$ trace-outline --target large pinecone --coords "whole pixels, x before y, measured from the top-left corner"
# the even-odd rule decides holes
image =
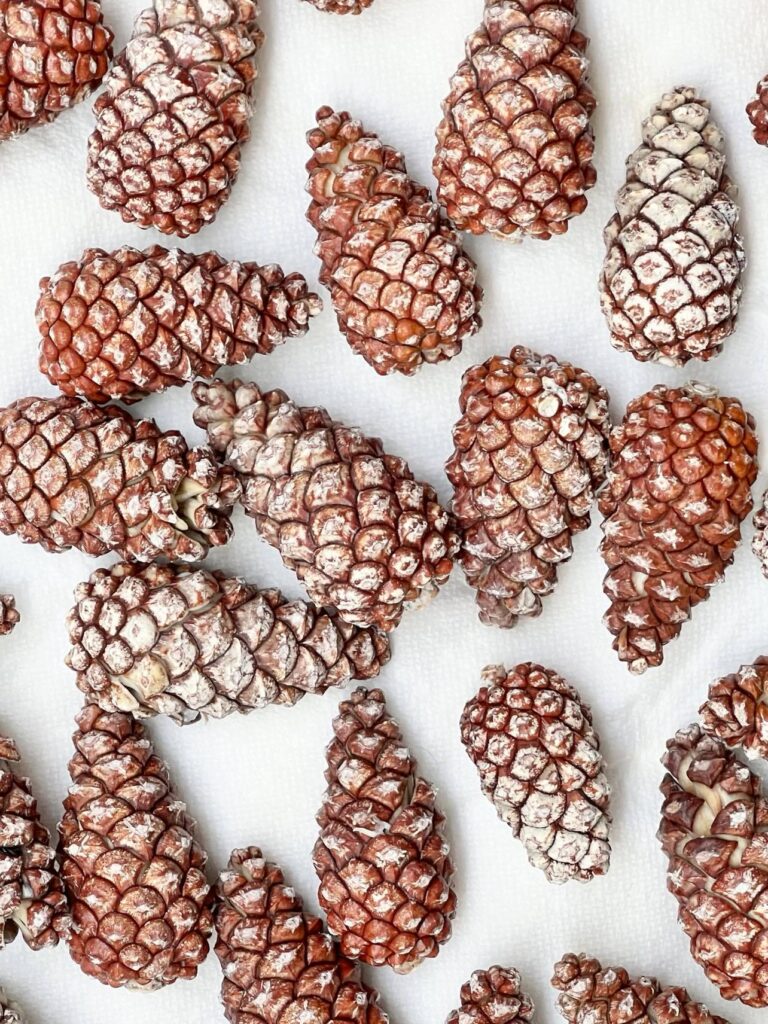
[[[51,122],[63,111],[79,103],[94,89],[106,74],[112,55],[112,32],[103,24],[100,0],[0,0],[0,142],[26,132],[29,128]]]
[[[531,999],[521,988],[521,979],[518,970],[494,966],[487,970],[476,971],[460,991],[461,1006],[449,1015],[446,1024],[530,1024],[534,1017],[534,1005]]]
[[[755,95],[747,107],[747,113],[753,128],[753,134],[757,143],[761,145],[768,145],[768,76],[766,76],[758,83]]]
[[[390,655],[387,636],[374,628],[359,629],[303,601],[288,601],[276,590],[260,590],[240,579],[201,570],[187,571],[172,566],[120,564],[97,570],[75,590],[76,603],[67,620],[71,645],[66,662],[77,674],[77,683],[88,699],[108,711],[127,711],[141,718],[164,713],[181,725],[204,718],[221,718],[234,712],[246,713],[271,703],[293,705],[308,693],[323,693],[330,687],[376,676]]]
[[[615,349],[631,352],[638,360],[681,366],[693,357],[705,361],[720,353],[724,339],[734,332],[742,290],[741,275],[746,263],[742,239],[737,230],[739,210],[735,201],[736,191],[727,173],[723,135],[711,119],[709,106],[692,88],[681,88],[664,96],[643,125],[643,142],[627,161],[627,181],[617,195],[617,212],[604,230],[607,251],[600,282],[601,302]]]
[[[279,551],[286,565],[295,571],[316,605],[337,607],[341,618],[352,624],[391,630],[397,625],[406,606],[430,599],[449,576],[459,543],[450,514],[440,506],[432,486],[416,481],[404,460],[387,454],[379,441],[332,420],[322,407],[298,407],[280,390],[262,393],[256,384],[215,380],[211,385],[197,384],[192,391],[196,400],[195,423],[207,429],[210,443],[236,472],[242,484],[244,509],[255,521],[261,536]]]
[[[327,1024],[387,1024],[387,1016],[378,1004],[379,994],[361,981],[359,967],[341,955],[320,919],[304,911],[302,898],[286,882],[279,866],[266,862],[257,847],[233,851],[227,869],[219,875],[215,919],[217,938],[215,950],[223,968],[222,999],[229,1024]]]
[[[11,942],[20,933],[30,948],[37,950],[58,944],[59,939],[68,935],[71,922],[67,900],[58,871],[54,852],[51,848],[49,831],[41,823],[36,801],[31,791],[29,780],[16,772],[20,757],[14,740],[0,736],[0,948]]]
[[[753,506],[750,489],[757,475],[757,441],[754,422],[736,398],[718,397],[716,390],[694,382],[678,389],[660,385],[629,403],[623,422],[611,434],[612,466],[598,504],[604,517],[601,550],[608,569],[603,588],[612,605],[603,620],[615,638],[613,647],[636,674],[661,664],[664,645],[676,637],[696,604],[708,598],[711,588],[720,581],[740,541],[742,523]]]
[[[204,558],[210,546],[225,544],[231,533],[230,513],[240,491],[232,470],[218,465],[213,452],[207,447],[189,448],[179,432],[162,432],[152,420],[136,420],[116,405],[98,409],[76,398],[63,397],[53,399],[29,397],[0,410],[0,533],[18,535],[24,542],[41,544],[46,550],[57,552],[73,547],[97,556],[113,551],[130,560],[151,561],[158,556],[190,562]]]
[[[443,830],[444,818],[436,806],[434,788],[417,774],[417,764],[404,744],[398,724],[388,715],[382,691],[359,689],[342,705],[334,724],[335,738],[327,749],[327,791],[317,819],[321,830],[314,852],[314,864],[320,880],[319,899],[331,932],[339,938],[343,955],[377,966],[387,965],[404,974],[439,952],[439,947],[449,939],[457,899],[451,887],[453,868]]]
[[[661,786],[664,800],[659,838],[668,859],[668,887],[678,901],[679,919],[691,941],[691,953],[725,999],[737,999],[752,1007],[768,1007],[768,930],[765,923],[768,910],[768,802],[762,794],[760,778],[735,756],[721,739],[704,732],[694,724],[669,741],[663,762],[668,771]]]
[[[319,312],[321,304],[300,273],[285,275],[279,266],[224,261],[215,251],[195,255],[154,245],[142,252],[126,246],[110,254],[100,249],[86,249],[80,261],[66,263],[50,278],[43,278],[36,316],[41,335],[40,369],[66,395],[81,395],[96,403],[117,399],[129,404],[147,394],[190,381],[197,376],[212,377],[221,366],[242,364],[257,354],[267,354],[287,338],[306,334],[309,318]]]
[[[86,704],[76,719],[78,729],[73,738],[76,750],[69,766],[72,781],[59,828],[61,871],[72,906],[73,925],[69,952],[85,973],[112,987],[155,989],[181,979],[193,978],[208,952],[213,893],[205,878],[206,855],[193,836],[194,824],[171,787],[167,766],[157,756],[141,725],[130,714],[102,712],[96,705]]]
[[[453,430],[454,452],[445,469],[454,488],[453,510],[464,533],[460,560],[468,581],[476,589],[480,618],[484,623],[512,628],[520,616],[537,616],[542,611],[542,598],[555,590],[558,565],[572,557],[574,535],[588,528],[596,491],[607,473],[609,421],[607,392],[587,373],[549,355],[543,357],[523,347],[515,347],[508,358],[496,356],[465,372],[460,399],[461,417]]]
[[[0,987],[0,1024],[26,1024],[20,1008],[8,996],[4,989]]]
[[[466,57],[451,79],[449,95],[444,102],[433,169],[438,182],[437,196],[459,229],[517,239],[526,235],[542,239],[566,232],[569,219],[587,209],[586,193],[596,182],[596,173],[592,161],[595,144],[589,118],[597,105],[587,82],[586,38],[575,29],[577,0],[485,0],[484,22],[466,41]]]
[[[464,338],[476,332],[481,323],[478,311],[483,292],[476,285],[476,265],[463,251],[460,237],[433,201],[428,189],[409,177],[403,156],[343,112],[338,114],[326,106],[317,112],[317,126],[306,136],[314,154],[307,165],[309,176],[307,189],[312,199],[307,216],[319,236],[314,250],[322,262],[320,281],[330,290],[339,325],[353,350],[364,357],[381,375],[396,371],[412,375],[424,362],[435,363],[459,354]]]
[[[251,96],[257,73],[255,58],[264,38],[257,24],[258,8],[253,0],[154,0],[154,5],[138,16],[129,45],[118,55],[94,108],[98,122],[89,142],[87,181],[104,208],[119,211],[124,221],[185,237],[213,221],[229,194],[239,171],[241,147],[250,135]]]
[[[732,748],[741,748],[750,757],[768,758],[768,658],[760,657],[752,665],[742,666],[738,672],[719,679],[710,686],[707,700],[699,710],[704,730],[715,735]]]

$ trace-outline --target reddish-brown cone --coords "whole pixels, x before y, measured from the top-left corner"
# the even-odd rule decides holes
[[[0,596],[0,635],[7,635],[13,630],[20,620],[20,615],[15,606],[15,599],[13,595],[5,594]]]
[[[723,740],[729,747],[742,749],[751,758],[768,758],[768,658],[760,657],[751,665],[742,666],[738,672],[724,677],[714,682],[710,687],[707,700],[700,709],[701,722],[705,730]]]
[[[768,145],[768,76],[765,76],[757,85],[756,94],[747,106],[747,114],[753,127],[753,134],[757,143],[761,145]]]
[[[361,13],[370,6],[373,0],[308,0],[317,10],[329,13],[340,14],[350,14],[357,15]]]
[[[534,1018],[534,1005],[530,997],[522,990],[520,974],[517,970],[494,966],[487,970],[476,971],[460,991],[461,1005],[448,1016],[446,1024],[531,1024]]]

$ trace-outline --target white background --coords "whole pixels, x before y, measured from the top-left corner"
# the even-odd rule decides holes
[[[404,978],[385,971],[368,972],[395,1024],[441,1024],[472,971],[497,962],[519,967],[544,1023],[558,1019],[548,982],[555,959],[572,949],[689,987],[692,994],[739,1024],[760,1018],[748,1008],[724,1003],[689,956],[657,843],[659,760],[667,738],[693,718],[711,680],[766,652],[767,584],[745,542],[725,580],[667,651],[664,667],[636,680],[619,664],[601,620],[604,605],[598,524],[583,536],[541,618],[504,633],[481,626],[459,571],[428,609],[407,615],[394,638],[394,656],[380,681],[426,776],[438,784],[456,862],[459,909],[452,940],[436,959]],[[461,375],[468,366],[520,343],[570,359],[593,372],[610,390],[615,419],[630,398],[659,382],[682,382],[692,373],[741,398],[768,439],[766,339],[768,335],[768,152],[753,143],[743,108],[768,65],[768,25],[762,0],[582,0],[582,28],[591,36],[592,82],[600,104],[596,117],[598,183],[586,212],[563,238],[515,246],[491,239],[467,240],[486,290],[483,330],[453,362],[423,369],[416,378],[381,378],[348,349],[328,308],[307,335],[245,368],[263,387],[282,386],[303,404],[325,404],[337,417],[381,436],[448,500],[449,490],[442,467],[449,454]],[[298,0],[267,0],[252,139],[232,198],[213,225],[186,244],[193,249],[215,248],[228,257],[278,262],[317,281],[312,231],[304,219],[305,133],[322,103],[348,109],[406,154],[412,174],[429,182],[433,137],[448,79],[481,12],[481,0],[379,0],[358,19],[324,15]],[[596,283],[602,256],[601,232],[645,113],[662,92],[680,83],[699,86],[727,135],[732,175],[741,188],[749,264],[741,323],[719,359],[685,373],[642,364],[612,350],[598,304]],[[478,776],[458,741],[458,718],[486,663],[541,660],[567,676],[593,707],[614,787],[613,865],[606,878],[554,888],[536,871],[480,793]],[[183,730],[162,720],[149,728],[198,824],[213,878],[234,845],[260,844],[316,910],[316,882],[310,859],[322,791],[325,748],[339,693]],[[0,403],[52,390],[38,372],[34,312],[38,279],[88,246],[148,245],[161,239],[101,210],[84,183],[85,148],[93,117],[88,102],[50,126],[0,148]],[[63,659],[67,647],[64,620],[73,588],[96,564],[78,552],[55,556],[0,536],[0,589],[15,592],[23,621],[0,645],[0,728],[17,737],[47,824],[55,828],[68,779],[72,721],[81,699]],[[219,965],[212,954],[196,979],[147,995],[108,990],[79,972],[64,947],[34,955],[19,939],[0,956],[0,979],[25,1007],[30,1024],[95,1024],[141,1020],[157,1024],[207,1024],[224,1019],[218,1003]],[[298,595],[298,584],[240,514],[234,541],[206,563]],[[198,439],[187,390],[144,402],[139,410]],[[103,0],[121,47],[142,0]]]

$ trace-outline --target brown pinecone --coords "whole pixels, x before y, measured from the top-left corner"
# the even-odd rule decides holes
[[[13,595],[0,595],[0,635],[8,635],[13,630],[20,620],[20,616],[15,606],[15,599]]]
[[[83,972],[112,987],[155,989],[181,979],[194,978],[208,951],[213,893],[205,878],[206,855],[193,836],[194,824],[172,789],[166,764],[157,757],[142,725],[127,713],[103,713],[96,705],[86,704],[76,718],[78,729],[73,738],[76,750],[69,766],[72,781],[59,828],[61,871],[72,908],[70,953]]]
[[[207,429],[210,443],[237,473],[243,487],[242,504],[255,521],[261,536],[279,551],[285,564],[296,572],[315,604],[337,608],[342,619],[352,624],[391,630],[397,625],[406,606],[430,599],[449,576],[459,543],[450,514],[440,506],[432,486],[416,481],[404,460],[385,453],[380,441],[332,420],[322,407],[298,407],[280,390],[262,393],[255,384],[219,381],[194,386],[196,424]]]
[[[768,1007],[768,930],[765,923],[768,906],[768,802],[762,794],[760,778],[733,754],[724,742],[693,724],[669,741],[663,763],[668,770],[661,787],[664,798],[659,839],[668,859],[668,887],[678,901],[679,920],[691,941],[691,953],[725,999],[737,999],[752,1007]]]
[[[0,142],[26,132],[29,128],[52,122],[61,112],[79,103],[95,88],[105,75],[112,57],[113,33],[103,24],[100,0],[0,0]]]
[[[15,772],[20,758],[15,742],[7,737],[0,737],[0,948],[11,942],[20,933],[29,947],[35,950],[57,945],[59,938],[66,938],[71,924],[69,909],[47,829],[41,823],[36,801],[31,791],[29,780]]]
[[[754,516],[753,522],[755,529],[751,546],[753,552],[760,562],[763,574],[768,579],[768,489],[763,494],[759,507]]]
[[[388,637],[374,628],[359,629],[303,601],[287,601],[278,590],[260,590],[241,579],[201,570],[189,571],[171,566],[118,564],[97,570],[75,590],[76,604],[66,619],[72,645],[66,660],[87,700],[107,711],[127,711],[140,718],[166,714],[181,725],[205,718],[222,718],[236,711],[244,714],[271,703],[293,705],[308,693],[322,694],[331,686],[345,686],[351,679],[373,679],[390,657]]]
[[[470,584],[476,589],[480,618],[485,623],[506,628],[514,626],[520,616],[538,616],[542,610],[542,598],[555,590],[558,566],[572,557],[574,535],[588,528],[596,490],[604,481],[607,472],[609,431],[608,394],[589,374],[549,355],[543,357],[523,347],[515,347],[508,358],[496,356],[464,373],[460,402],[461,417],[453,430],[454,452],[445,469],[454,488],[453,510],[464,533],[460,561]]]
[[[715,735],[731,748],[741,748],[749,757],[768,758],[768,658],[760,657],[751,665],[741,667],[737,673],[726,676],[716,681],[710,686],[707,700],[699,710],[704,731]]]
[[[432,168],[438,182],[437,197],[459,229],[517,239],[527,236],[543,239],[567,232],[569,219],[587,209],[586,193],[597,181],[593,164],[594,140],[589,119],[597,104],[587,82],[586,37],[576,30],[576,0],[485,0],[484,22],[466,41],[466,56],[451,80],[449,94],[443,104],[443,118],[437,130],[437,149]]]
[[[721,351],[725,339],[734,332],[742,290],[741,275],[747,262],[738,229],[739,210],[734,187],[727,173],[723,136],[710,117],[710,106],[691,88],[682,87],[665,95],[642,126],[643,143],[627,160],[627,181],[617,195],[617,212],[605,228],[606,255],[600,281],[601,302],[615,349],[631,352],[639,361],[653,361],[680,367],[694,357],[706,362]]]
[[[706,1006],[692,1001],[686,990],[681,987],[664,987],[653,977],[632,978],[623,967],[603,968],[598,960],[583,955],[567,954],[555,965],[552,986],[560,992],[557,1002],[561,1015],[570,1024],[672,1024],[729,1024],[725,1019],[711,1014]]]
[[[42,279],[36,318],[41,335],[40,370],[66,395],[81,395],[96,403],[117,399],[127,403],[201,376],[212,377],[221,366],[243,364],[256,354],[267,354],[286,339],[306,334],[309,318],[320,312],[321,304],[300,273],[285,275],[279,266],[224,261],[215,251],[195,255],[154,245],[143,252],[126,246],[110,254],[100,249],[86,249],[80,261],[65,263],[51,277]]]
[[[308,0],[317,10],[330,13],[339,14],[352,14],[357,15],[361,13],[370,6],[373,0]]]
[[[10,999],[4,989],[0,986],[0,1024],[26,1024],[21,1011],[17,1004]]]
[[[757,143],[761,145],[768,145],[768,75],[757,84],[756,94],[747,107],[747,113],[753,127],[753,135]]]
[[[521,988],[521,979],[517,970],[494,966],[487,970],[476,971],[460,991],[461,1006],[448,1016],[446,1024],[530,1024],[534,1016],[534,1006],[532,1000]]]
[[[449,937],[457,900],[451,885],[453,869],[443,831],[444,818],[436,806],[436,790],[417,774],[417,765],[404,744],[399,727],[387,712],[382,691],[360,688],[342,705],[334,724],[335,738],[327,749],[327,791],[317,820],[321,830],[314,852],[314,865],[320,879],[319,902],[327,917],[330,931],[339,938],[343,955],[376,966],[388,965],[399,973],[407,973],[427,958],[435,957]]]
[[[403,156],[346,114],[324,106],[317,113],[317,126],[306,135],[314,154],[307,165],[309,176],[307,188],[312,200],[306,216],[319,235],[314,251],[321,261],[320,280],[330,291],[339,326],[354,351],[359,354],[381,375],[396,371],[411,375],[425,363],[437,363],[460,353],[463,339],[479,330],[482,292],[476,284],[476,264],[464,253],[460,237],[432,199],[428,189],[409,177]]]
[[[212,222],[229,195],[239,171],[241,146],[250,136],[251,96],[257,73],[255,58],[264,38],[257,24],[258,8],[254,0],[154,0],[154,5],[138,16],[129,45],[118,55],[96,104],[97,124],[89,142],[87,182],[104,208],[119,211],[124,221],[186,237]]]
[[[662,664],[664,645],[676,637],[696,604],[708,598],[711,588],[721,580],[741,537],[741,524],[752,508],[751,488],[757,473],[755,422],[736,398],[719,397],[715,389],[692,382],[680,388],[658,386],[629,403],[623,423],[611,433],[612,464],[607,483],[598,500],[604,518],[601,551],[608,568],[603,589],[611,604],[604,621],[615,638],[613,647],[634,674]]]
[[[189,562],[204,558],[210,546],[226,544],[232,529],[229,517],[240,490],[232,470],[218,465],[214,454],[208,447],[189,448],[179,432],[162,432],[152,420],[136,420],[117,406],[96,408],[77,398],[61,397],[54,399],[29,397],[0,410],[0,533],[18,535],[25,543],[39,543],[48,551],[58,552],[74,547],[97,557],[111,551],[131,560],[150,561],[160,556]]]
[[[215,917],[217,940],[215,950],[223,968],[222,999],[229,1024],[327,1024],[387,1024],[388,1018],[378,1004],[379,994],[361,981],[359,967],[341,955],[319,918],[304,911],[302,899],[286,882],[279,866],[265,861],[259,848],[252,847],[233,851],[227,869],[219,876]]]

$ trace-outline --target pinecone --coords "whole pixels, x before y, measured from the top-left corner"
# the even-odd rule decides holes
[[[596,489],[604,482],[608,460],[608,394],[589,374],[549,355],[543,357],[523,347],[515,347],[508,358],[495,357],[465,372],[460,400],[461,417],[454,429],[454,452],[445,469],[454,488],[453,510],[464,533],[460,560],[468,581],[476,589],[480,618],[485,623],[507,628],[515,625],[519,616],[538,616],[542,610],[542,598],[555,590],[558,564],[571,559],[574,535],[588,528]]]
[[[229,1024],[268,1024],[279,1021],[300,1024],[387,1024],[387,1016],[378,1004],[379,994],[361,981],[359,967],[340,955],[338,948],[319,918],[304,912],[302,898],[287,884],[279,867],[265,861],[259,848],[234,850],[227,869],[219,876],[215,919],[217,938],[215,950],[223,968],[222,999]]]
[[[760,562],[763,575],[768,579],[768,489],[762,496],[760,506],[756,512],[753,520],[755,529],[752,541],[752,551]]]
[[[449,1015],[446,1024],[530,1024],[534,1016],[534,1006],[532,1000],[521,988],[521,979],[517,970],[493,966],[489,970],[476,971],[460,991],[461,1006]]]
[[[124,221],[186,237],[212,222],[229,195],[239,171],[241,146],[250,136],[251,96],[257,73],[255,57],[264,39],[256,21],[259,12],[255,0],[154,0],[154,5],[138,16],[131,41],[117,57],[96,105],[97,123],[89,142],[87,181],[104,208],[119,211]]]
[[[152,420],[135,420],[119,407],[96,408],[78,399],[66,397],[52,399],[29,397],[0,410],[0,533],[18,535],[25,543],[39,543],[48,551],[58,552],[74,547],[98,557],[112,550],[131,560],[150,561],[157,557],[194,561],[205,557],[209,547],[225,544],[231,533],[230,513],[240,491],[232,470],[219,466],[210,448],[189,448],[179,432],[162,432]]]
[[[237,473],[243,485],[243,507],[254,520],[262,537],[279,551],[285,564],[296,572],[316,605],[336,607],[344,622],[390,630],[397,625],[406,606],[427,601],[448,578],[459,542],[452,520],[429,485],[415,481],[405,461],[385,453],[380,441],[332,420],[324,408],[298,407],[280,390],[262,393],[255,384],[215,380],[211,385],[197,384],[194,388],[196,424],[207,429],[210,443]]]
[[[635,1024],[729,1024],[725,1019],[711,1014],[706,1006],[692,1001],[683,987],[664,987],[653,977],[632,978],[623,967],[603,968],[598,960],[583,955],[568,954],[555,965],[552,985],[561,993],[558,998],[558,1007],[563,1018],[570,1024]]]
[[[753,126],[753,135],[757,143],[761,145],[768,145],[768,75],[758,83],[755,96],[746,108],[748,116]]]
[[[52,122],[61,112],[79,103],[95,88],[105,75],[112,57],[113,33],[103,24],[100,0],[0,0],[0,142],[24,133],[30,128]]]
[[[726,676],[710,685],[708,699],[700,709],[701,720],[705,731],[715,735],[731,748],[740,748],[751,758],[768,758],[768,658],[760,657],[751,665],[741,667],[737,673]]]
[[[752,1007],[768,1007],[768,932],[765,925],[768,902],[768,802],[762,794],[760,778],[735,756],[723,741],[692,724],[669,741],[663,762],[668,771],[661,788],[664,798],[659,839],[668,859],[668,887],[678,901],[679,919],[691,942],[691,953],[725,999],[737,999]]]
[[[317,10],[329,13],[340,14],[352,14],[357,15],[361,13],[370,6],[373,0],[308,0]]]
[[[4,989],[0,987],[0,1024],[25,1024],[20,1008],[9,998]]]
[[[576,0],[485,0],[483,23],[466,41],[466,56],[451,80],[449,94],[443,104],[443,118],[437,130],[437,149],[432,168],[438,182],[437,197],[459,229],[518,240],[526,235],[544,240],[567,231],[569,219],[587,209],[586,193],[597,181],[593,164],[594,140],[589,119],[597,103],[587,83],[586,38],[576,30]]]
[[[353,350],[362,356],[380,375],[398,371],[410,376],[423,364],[450,359],[461,351],[463,339],[479,330],[482,290],[475,285],[477,266],[463,251],[460,237],[432,199],[428,189],[409,177],[403,157],[345,112],[337,113],[325,106],[317,112],[317,126],[306,136],[314,154],[307,165],[309,176],[307,187],[312,199],[307,216],[319,236],[314,250],[322,264],[319,280],[329,289],[340,327]]]
[[[443,831],[444,817],[437,808],[435,789],[417,774],[417,765],[404,744],[398,725],[387,712],[382,691],[359,688],[341,707],[334,724],[335,738],[327,749],[327,791],[317,820],[321,830],[314,852],[314,865],[320,879],[319,902],[327,917],[330,931],[339,938],[343,956],[377,966],[387,965],[404,974],[439,953],[439,947],[449,939],[457,899],[451,885],[453,869]]]
[[[320,312],[321,304],[300,273],[285,275],[279,266],[224,261],[215,251],[198,255],[153,246],[142,252],[126,246],[110,254],[98,249],[86,249],[80,262],[64,263],[51,278],[43,278],[36,316],[41,335],[40,370],[66,395],[81,395],[96,403],[117,399],[129,404],[148,394],[190,381],[197,376],[212,377],[221,366],[245,363],[256,354],[267,354],[287,338],[305,335],[310,317]]]
[[[36,801],[31,791],[29,780],[16,772],[20,756],[14,740],[0,736],[0,948],[11,942],[19,932],[33,951],[56,945],[61,937],[67,937],[71,923],[67,901],[58,871],[54,852],[51,848],[49,831],[41,823]]]
[[[676,637],[696,604],[708,598],[711,588],[720,581],[740,541],[741,524],[752,508],[751,487],[757,475],[757,440],[753,421],[736,398],[720,398],[714,388],[692,383],[678,389],[660,385],[629,403],[623,423],[611,433],[611,449],[614,460],[598,503],[604,518],[601,551],[608,568],[603,588],[612,605],[604,618],[620,658],[636,674],[661,664],[664,645]]]
[[[13,595],[0,595],[0,636],[7,635],[13,630],[20,620],[20,616],[15,606],[15,599]]]
[[[516,666],[509,674],[502,666],[488,666],[483,673],[483,687],[465,707],[461,719],[461,737],[467,752],[480,773],[483,792],[493,803],[500,817],[523,842],[530,864],[543,870],[549,882],[562,883],[572,879],[584,882],[607,872],[610,861],[610,790],[589,707],[559,674],[530,662]]]
[[[78,730],[73,737],[76,751],[69,765],[72,781],[59,828],[61,872],[72,906],[73,924],[69,951],[83,972],[112,987],[155,989],[181,979],[193,978],[208,952],[213,894],[204,874],[206,855],[193,837],[194,823],[187,814],[185,804],[172,792],[166,764],[157,757],[143,727],[130,714],[102,712],[96,705],[86,704],[76,719]]]

